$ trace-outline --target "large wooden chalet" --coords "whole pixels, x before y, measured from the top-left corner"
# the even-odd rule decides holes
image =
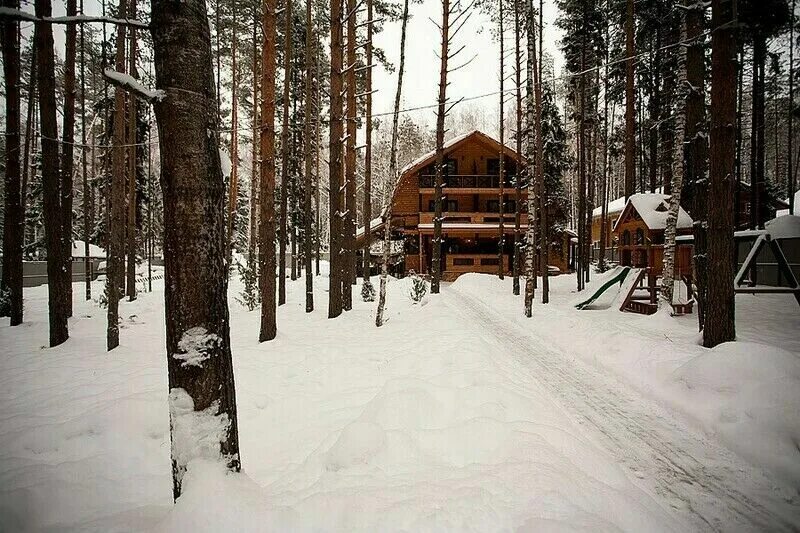
[[[500,205],[502,190],[504,244],[502,260],[504,271],[510,273],[512,269],[515,223],[515,178],[523,160],[515,151],[478,130],[449,140],[444,147],[447,164],[443,193],[442,256],[441,260],[443,279],[451,280],[466,272],[497,273],[499,269]],[[430,152],[418,158],[403,169],[394,192],[391,205],[393,238],[403,240],[403,261],[402,272],[430,273],[434,230],[435,168],[436,152]],[[549,266],[565,272],[568,266],[569,235],[554,244],[550,252]],[[520,227],[523,238],[528,227],[527,202],[527,191],[523,188]],[[375,237],[382,235],[383,221],[377,220],[369,225]],[[504,155],[504,181],[500,182],[500,152]]]

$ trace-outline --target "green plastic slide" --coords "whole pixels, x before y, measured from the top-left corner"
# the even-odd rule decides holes
[[[625,266],[620,272],[605,283],[587,300],[575,305],[576,309],[582,310],[593,303],[606,291],[616,283],[617,283],[621,286],[631,269],[631,267]]]

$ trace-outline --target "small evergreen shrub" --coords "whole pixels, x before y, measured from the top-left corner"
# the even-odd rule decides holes
[[[411,285],[408,292],[409,296],[414,303],[420,303],[428,291],[428,286],[426,280],[421,276],[412,271],[408,274],[411,280]]]
[[[244,286],[242,291],[236,301],[251,311],[261,304],[261,295],[259,290],[258,269],[255,262],[244,262],[236,260],[236,266],[240,277]]]
[[[371,302],[375,301],[376,293],[375,289],[370,280],[367,279],[363,282],[361,290],[361,297],[364,302]]]
[[[11,308],[11,303],[10,290],[5,289],[0,291],[0,317],[5,317],[10,316]]]

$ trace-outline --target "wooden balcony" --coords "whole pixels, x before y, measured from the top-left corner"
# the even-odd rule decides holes
[[[498,261],[499,259],[497,254],[446,254],[446,260],[445,271],[457,273],[473,272],[484,273],[498,273]],[[511,257],[507,254],[503,254],[503,263],[506,271],[509,271],[511,263]]]
[[[493,192],[499,190],[500,186],[500,180],[499,175],[449,175],[444,178],[444,190],[455,190],[468,193]],[[432,193],[435,189],[435,175],[419,175],[419,188],[421,193],[428,192]],[[505,175],[504,186],[505,189],[514,190],[515,176]]]
[[[448,223],[496,224],[500,222],[500,217],[499,213],[482,212],[442,212],[443,222]],[[419,224],[433,224],[435,215],[433,212],[421,212],[419,215]],[[513,227],[515,220],[515,215],[506,213],[503,215],[504,225]],[[520,222],[523,226],[528,222],[527,213],[521,213]]]

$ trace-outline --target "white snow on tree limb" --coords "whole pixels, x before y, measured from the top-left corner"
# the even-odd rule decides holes
[[[0,7],[0,18],[6,18],[31,22],[42,21],[54,24],[86,23],[95,22],[103,22],[116,25],[135,27],[143,29],[149,29],[148,23],[137,20],[124,18],[123,19],[105,16],[80,15],[72,16],[48,17],[38,18],[34,14],[17,9],[5,7]]]
[[[202,363],[212,356],[211,351],[218,347],[221,341],[218,335],[209,332],[201,326],[188,329],[182,336],[178,344],[179,352],[172,354],[172,358],[183,361],[181,367],[192,366],[202,367]]]
[[[103,73],[106,78],[113,84],[121,87],[148,101],[154,101],[161,102],[166,96],[165,91],[148,89],[131,76],[127,74],[116,71],[112,69],[105,69]]]
[[[227,413],[219,413],[219,402],[215,401],[207,409],[200,411],[195,411],[194,401],[184,388],[172,388],[169,394],[169,405],[172,436],[172,455],[175,463],[174,467],[180,483],[188,465],[193,460],[200,460],[222,461],[222,456],[220,443],[226,440],[230,425],[230,421]]]

